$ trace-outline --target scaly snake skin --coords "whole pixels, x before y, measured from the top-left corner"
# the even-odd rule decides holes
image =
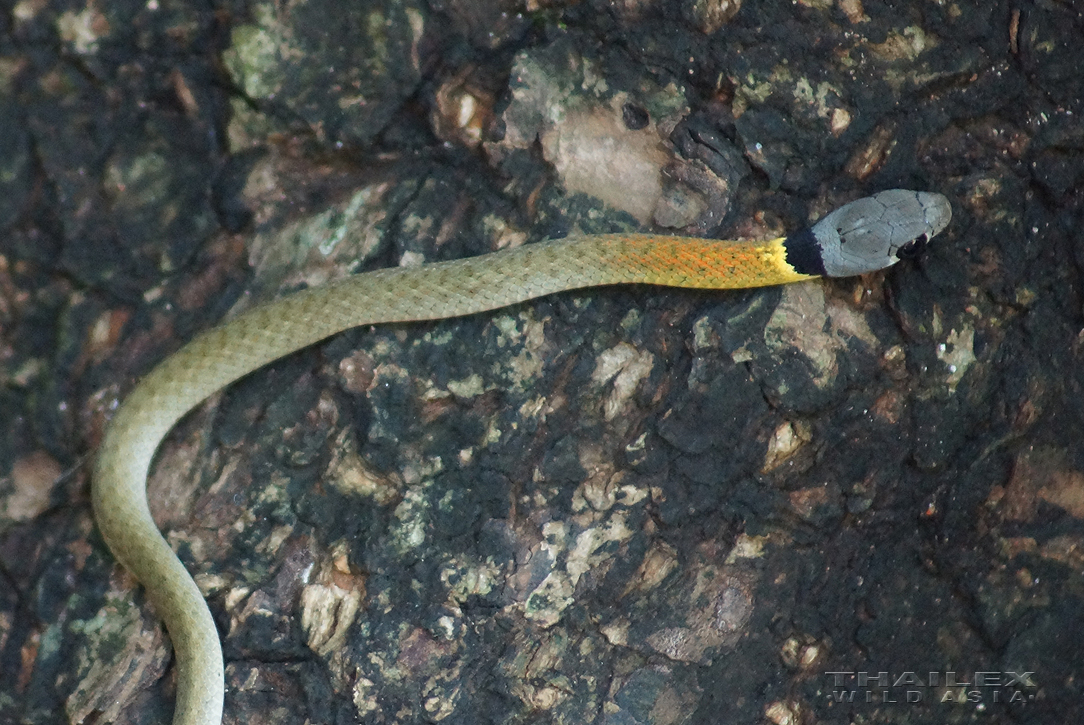
[[[938,194],[893,189],[843,206],[804,233],[757,244],[651,235],[589,235],[541,243],[472,258],[417,267],[388,269],[353,276],[263,305],[198,336],[143,379],[113,417],[99,451],[93,475],[92,498],[97,525],[113,554],[142,584],[167,627],[176,655],[178,678],[174,725],[217,725],[221,722],[224,692],[224,668],[218,632],[200,590],[153,523],[148,507],[146,481],[152,459],[162,439],[180,418],[213,393],[267,363],[353,326],[440,319],[487,311],[553,293],[596,286],[633,283],[702,288],[737,289],[794,282],[819,275],[848,276],[886,267],[941,231],[952,217],[949,202]]]

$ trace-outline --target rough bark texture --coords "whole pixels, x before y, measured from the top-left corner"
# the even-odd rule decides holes
[[[249,376],[185,421],[164,446],[150,484],[157,518],[207,594],[225,637],[228,723],[338,723],[1063,722],[1082,721],[1084,514],[1082,310],[1084,131],[1084,20],[1071,3],[699,2],[324,1],[283,2],[22,1],[0,15],[0,521],[0,723],[165,722],[172,707],[170,648],[151,611],[93,532],[85,466],[115,400],[158,360],[235,307],[361,269],[466,256],[568,233],[661,228],[773,237],[857,196],[897,186],[948,194],[955,221],[922,258],[868,278],[727,294],[613,288],[547,299],[481,317],[351,332]]]

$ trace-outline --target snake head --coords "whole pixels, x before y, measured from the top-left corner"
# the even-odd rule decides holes
[[[886,191],[846,204],[823,218],[811,230],[820,250],[824,273],[832,277],[852,276],[885,268],[902,259],[918,256],[933,238],[947,226],[952,216],[951,205],[946,197],[936,193],[895,189]]]

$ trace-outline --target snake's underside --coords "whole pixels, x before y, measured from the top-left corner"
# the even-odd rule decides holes
[[[224,670],[218,631],[199,589],[154,524],[148,508],[145,479],[160,441],[179,419],[214,392],[270,362],[348,328],[364,325],[448,318],[486,311],[561,291],[616,284],[640,284],[727,289],[755,287],[793,282],[819,276],[848,276],[884,268],[920,248],[948,224],[952,210],[946,198],[934,193],[892,190],[847,204],[805,231],[767,242],[747,243],[652,235],[589,235],[535,244],[464,260],[360,274],[267,303],[197,337],[144,378],[122,404],[110,424],[98,454],[93,475],[93,506],[99,529],[115,557],[139,579],[167,627],[176,655],[178,678],[174,725],[217,725],[221,722],[224,692]]]

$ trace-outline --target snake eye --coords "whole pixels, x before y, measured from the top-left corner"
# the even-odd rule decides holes
[[[902,245],[897,251],[895,256],[900,260],[907,259],[913,259],[921,255],[927,246],[929,241],[928,234],[923,234],[918,237]]]

